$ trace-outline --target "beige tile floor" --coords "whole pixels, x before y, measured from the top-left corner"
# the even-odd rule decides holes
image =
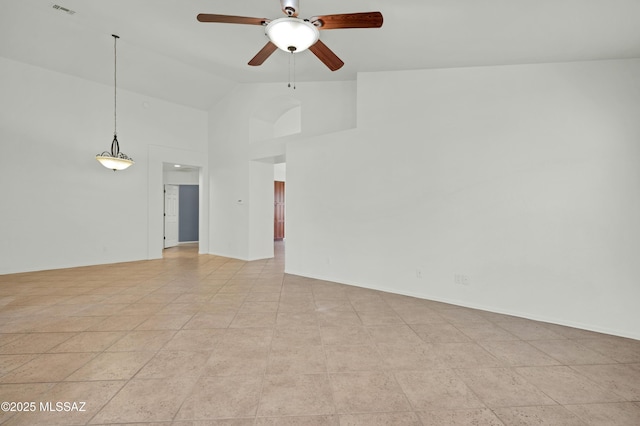
[[[15,402],[13,408],[34,408],[33,412],[0,411],[0,422],[9,425],[98,424],[225,425],[640,425],[640,342],[632,340],[439,303],[283,274],[283,245],[278,244],[276,259],[247,262],[199,254],[193,245],[165,250],[165,258],[160,260],[0,276],[0,401]],[[57,411],[56,402],[78,403],[78,411]]]

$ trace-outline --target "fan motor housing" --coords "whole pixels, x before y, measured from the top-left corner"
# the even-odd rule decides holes
[[[281,0],[281,4],[282,10],[286,15],[292,17],[296,17],[298,16],[299,6],[299,1],[297,0]]]

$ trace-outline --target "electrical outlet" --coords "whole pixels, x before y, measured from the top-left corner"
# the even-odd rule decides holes
[[[470,280],[468,276],[463,274],[454,274],[454,283],[458,285],[462,285],[466,286],[470,285]]]

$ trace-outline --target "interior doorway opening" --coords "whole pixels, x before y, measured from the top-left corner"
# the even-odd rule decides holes
[[[198,248],[199,243],[200,189],[199,183],[200,179],[200,167],[191,166],[179,164],[163,163],[163,188],[164,198],[163,221],[163,257],[166,253],[164,249],[185,245]]]
[[[285,236],[285,181],[274,181],[274,241],[279,241],[284,240]]]
[[[286,237],[286,163],[281,163],[277,164],[274,164],[274,241],[283,241]]]

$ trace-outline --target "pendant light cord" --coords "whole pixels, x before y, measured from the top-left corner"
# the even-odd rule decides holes
[[[117,134],[117,39],[120,37],[116,35],[112,35],[114,38],[114,136],[118,135]]]

